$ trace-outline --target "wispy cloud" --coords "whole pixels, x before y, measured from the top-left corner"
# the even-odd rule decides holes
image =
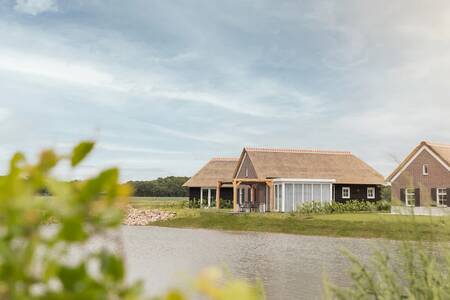
[[[58,6],[55,0],[16,0],[16,5],[15,3],[14,9],[19,12],[32,15],[37,15],[41,13],[52,11],[56,11],[58,10]]]
[[[59,80],[71,83],[91,86],[123,91],[123,87],[114,85],[113,77],[109,74],[101,71],[92,66],[78,62],[74,62],[67,60],[26,54],[0,49],[0,70],[4,70],[21,73],[28,75],[36,76],[40,78],[44,77],[53,80]]]
[[[115,5],[97,1],[22,0],[2,5],[0,12],[0,88],[2,92],[0,113],[2,149],[34,149],[44,144],[74,143],[78,139],[94,136],[99,140],[97,160],[104,162],[120,162],[128,178],[145,178],[171,174],[191,174],[202,162],[215,155],[236,155],[242,146],[317,147],[351,150],[385,174],[394,166],[392,155],[400,156],[421,139],[449,142],[450,89],[447,79],[450,75],[450,5],[448,1],[424,2],[407,0],[367,2],[356,1],[246,2],[205,2],[197,6],[187,1],[130,1]],[[153,156],[155,160],[145,160],[146,156]]]

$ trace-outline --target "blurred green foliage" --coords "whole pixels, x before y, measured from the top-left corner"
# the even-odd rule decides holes
[[[30,165],[22,153],[16,153],[10,161],[8,174],[0,178],[0,299],[52,299],[143,299],[141,283],[127,283],[123,258],[120,251],[113,251],[107,244],[85,252],[82,247],[92,242],[92,238],[104,235],[121,224],[128,197],[131,192],[130,186],[119,184],[119,171],[115,168],[107,169],[94,176],[83,181],[69,182],[58,180],[52,175],[56,167],[62,164],[74,168],[80,164],[94,147],[94,143],[89,141],[78,144],[69,155],[59,155],[50,149],[42,152],[37,163]],[[194,292],[207,299],[260,299],[263,295],[259,287],[237,280],[227,280],[217,283],[217,272],[197,278],[198,285],[194,287]],[[161,299],[187,299],[186,293],[174,290],[161,297]],[[39,197],[42,188],[47,188],[54,197]],[[78,248],[79,255],[73,256],[73,250]]]
[[[373,255],[368,262],[364,262],[349,252],[345,252],[351,263],[352,267],[350,271],[351,285],[343,288],[325,281],[327,299],[424,299],[434,300],[445,299],[450,299],[450,252],[447,244],[404,241],[400,245],[388,247],[375,251]]]
[[[59,181],[50,174],[61,161],[68,161],[71,167],[76,167],[91,151],[94,144],[90,142],[83,142],[74,148],[70,155],[58,155],[50,150],[44,151],[36,164],[29,164],[22,153],[15,154],[11,160],[8,174],[0,179],[0,299],[137,299],[141,289],[139,284],[126,284],[122,258],[118,255],[104,249],[98,249],[80,257],[76,262],[68,263],[69,253],[73,246],[78,246],[89,241],[90,237],[103,234],[109,229],[120,224],[122,219],[122,205],[130,191],[128,186],[118,184],[118,170],[113,168],[102,171],[98,175],[81,182],[72,183]],[[55,197],[49,199],[38,197],[39,192],[44,186],[48,188]],[[92,271],[92,265],[98,266]],[[45,224],[57,222],[50,226]]]

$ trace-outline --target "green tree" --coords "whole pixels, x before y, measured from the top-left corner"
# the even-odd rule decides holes
[[[131,181],[127,182],[133,187],[134,192],[134,196],[141,197],[188,197],[188,188],[182,186],[190,177],[183,177],[169,176],[167,177],[160,177],[155,180],[147,181]]]

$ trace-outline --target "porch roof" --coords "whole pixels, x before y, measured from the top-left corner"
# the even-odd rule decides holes
[[[184,182],[183,186],[188,187],[215,187],[218,181],[231,183],[233,178],[233,173],[236,167],[239,158],[225,158],[221,157],[219,158],[213,158],[185,183]]]

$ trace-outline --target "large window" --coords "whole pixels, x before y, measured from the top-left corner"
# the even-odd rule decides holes
[[[274,203],[274,207],[275,211],[278,211],[278,193],[279,185],[275,184],[274,187],[274,199],[275,197],[274,201],[275,199]]]
[[[201,194],[200,203],[200,207],[206,206],[208,207],[215,206],[216,194],[216,188],[201,188]]]
[[[275,210],[280,211],[282,211],[282,184],[275,184]]]
[[[295,184],[294,187],[294,197],[295,201],[294,205],[294,209],[295,211],[297,207],[303,203],[303,185],[301,184]]]
[[[331,184],[322,184],[322,202],[325,203],[331,203],[332,196],[331,193]]]
[[[437,195],[436,200],[437,198],[437,206],[442,206],[440,207],[447,206],[447,190],[442,188],[438,188],[437,190],[436,188]]]
[[[320,202],[322,202],[322,198],[321,193],[322,195],[321,186],[320,184],[314,184],[313,187],[313,201]]]
[[[290,183],[286,183],[285,186],[285,204],[284,211],[288,211],[287,212],[295,210],[294,209],[294,184]]]
[[[304,195],[303,199],[304,201],[302,202],[306,202],[314,200],[312,198],[312,184],[305,184],[304,187]]]
[[[415,189],[413,189],[409,188],[411,189],[405,189],[405,205],[408,206],[415,206]]]
[[[375,199],[375,188],[373,187],[368,187],[367,190],[367,199]]]
[[[296,210],[298,206],[306,202],[314,201],[324,203],[331,203],[332,199],[332,183],[314,183],[284,182],[274,184],[274,191],[275,205],[274,209],[278,211],[288,212]]]
[[[343,187],[342,190],[342,199],[350,199],[351,195],[350,194],[350,187]]]

